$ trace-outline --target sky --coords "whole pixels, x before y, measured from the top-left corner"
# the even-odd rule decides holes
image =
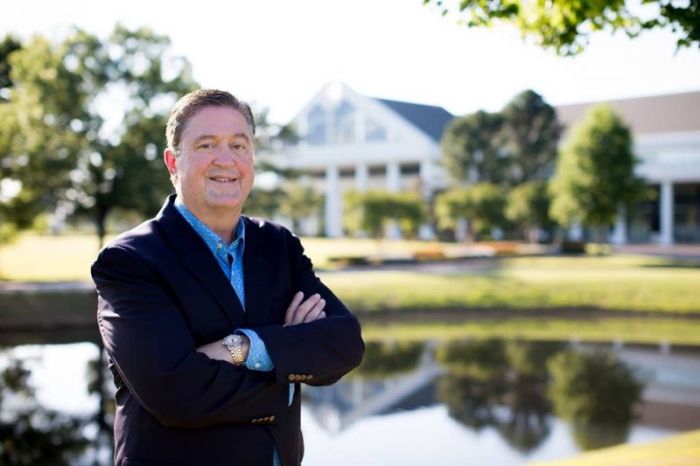
[[[700,49],[676,50],[674,37],[670,31],[651,31],[635,39],[603,32],[594,36],[586,52],[575,58],[561,57],[522,40],[517,30],[506,26],[487,29],[469,29],[456,23],[456,17],[442,17],[436,8],[422,5],[422,0],[290,0],[200,0],[180,2],[154,0],[86,1],[1,0],[0,34],[13,33],[25,38],[38,33],[58,41],[75,25],[105,38],[118,21],[131,28],[146,26],[171,39],[173,53],[187,58],[192,64],[194,77],[202,87],[215,87],[231,91],[237,96],[269,108],[272,121],[287,123],[327,82],[343,82],[363,95],[442,106],[457,116],[481,110],[497,111],[522,90],[533,89],[553,105],[700,90]]]

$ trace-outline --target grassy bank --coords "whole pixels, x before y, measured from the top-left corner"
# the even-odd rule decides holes
[[[666,319],[662,318],[644,319],[627,318],[623,319],[592,319],[586,320],[505,318],[507,319],[445,322],[420,322],[402,323],[394,322],[378,323],[370,321],[363,325],[363,337],[369,341],[379,341],[388,338],[403,341],[420,341],[428,339],[443,340],[466,338],[495,338],[552,341],[604,342],[617,341],[627,344],[645,344],[700,345],[700,319]]]
[[[623,445],[586,453],[570,459],[550,462],[540,462],[532,463],[532,466],[624,466],[632,465],[639,466],[695,466],[700,464],[700,430],[640,445]]]
[[[612,310],[695,313],[700,312],[700,268],[682,267],[657,258],[625,257],[612,257],[590,258],[556,258],[548,257],[499,260],[492,269],[469,272],[467,265],[465,271],[447,275],[402,271],[366,271],[346,274],[330,273],[323,275],[324,281],[355,308],[370,310],[398,309],[499,308],[517,309],[596,308]]]

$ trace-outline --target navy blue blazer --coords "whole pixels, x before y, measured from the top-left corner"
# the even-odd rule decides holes
[[[115,458],[116,466],[143,465],[272,465],[273,446],[277,446],[284,466],[299,465],[304,452],[300,424],[300,382],[315,385],[332,384],[360,363],[364,349],[358,321],[328,288],[317,278],[298,238],[279,225],[242,216],[246,230],[244,261],[246,312],[207,246],[173,206],[174,196],[170,196],[156,217],[111,241],[100,253],[91,270],[98,294],[98,323],[116,385]],[[199,346],[223,338],[237,328],[253,328],[264,341],[276,369],[271,372],[257,372],[212,359],[194,350]],[[295,292],[302,290],[307,297],[318,292],[326,301],[326,317],[311,323],[282,327],[286,310]],[[289,382],[297,383],[293,401],[289,406]]]

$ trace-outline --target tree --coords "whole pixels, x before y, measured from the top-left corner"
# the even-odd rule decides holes
[[[653,17],[647,18],[647,10],[639,13],[638,3],[630,0],[614,0],[610,1],[584,0],[573,2],[565,0],[553,0],[548,2],[517,0],[460,0],[459,9],[462,19],[462,23],[469,27],[491,26],[495,23],[503,22],[514,25],[519,28],[524,38],[530,38],[543,48],[552,49],[559,55],[575,55],[581,53],[588,43],[591,33],[603,30],[622,31],[630,37],[637,37],[642,31],[660,28],[669,28],[678,36],[677,47],[700,46],[700,0],[690,0],[681,3],[671,0],[640,0],[643,6],[647,5],[658,9]],[[443,0],[424,0],[424,4],[432,4],[442,9],[443,16],[451,12],[444,4]]]
[[[523,236],[529,238],[534,241],[537,241],[538,231],[553,226],[549,216],[550,200],[548,192],[548,184],[545,182],[528,182],[519,185],[514,188],[508,193],[505,214],[506,218],[512,222],[522,232]]]
[[[138,212],[144,216],[152,215],[159,207],[165,194],[173,190],[160,158],[164,148],[164,129],[169,111],[177,98],[198,87],[191,77],[190,65],[184,58],[172,56],[169,52],[169,39],[144,28],[133,31],[118,24],[109,38],[104,41],[79,29],[63,43],[66,48],[65,61],[73,65],[75,73],[81,77],[81,88],[85,94],[84,104],[87,123],[97,129],[95,137],[88,138],[89,146],[83,153],[78,165],[82,178],[73,184],[71,193],[80,206],[92,215],[101,243],[106,232],[106,221],[110,212],[116,207]],[[94,109],[102,99],[114,98],[116,95],[126,99],[127,105],[117,111],[118,123],[112,131],[108,130],[108,122]]]
[[[317,215],[322,204],[322,198],[312,187],[303,185],[296,183],[288,183],[284,188],[284,196],[279,210],[282,215],[289,217],[292,221],[294,232],[300,232],[300,221],[310,216]]]
[[[0,102],[6,102],[9,94],[9,89],[14,86],[11,77],[10,78],[11,67],[9,59],[10,54],[20,49],[21,49],[21,42],[15,37],[11,35],[7,35],[0,44]]]
[[[359,193],[354,191],[347,192],[345,199],[345,209],[343,220],[345,228],[350,232],[356,234],[363,232],[379,239],[383,234],[385,228],[389,222],[394,221],[398,223],[403,233],[409,236],[416,234],[420,226],[426,219],[426,207],[424,202],[418,194],[409,192],[401,193],[395,193],[378,190]]]
[[[117,24],[109,39],[103,40],[77,28],[59,44],[52,44],[39,36],[11,55],[11,75],[14,86],[9,93],[9,108],[17,117],[18,132],[11,139],[9,150],[3,151],[3,159],[18,165],[26,159],[28,169],[14,170],[23,187],[18,198],[41,199],[42,208],[89,215],[93,219],[101,243],[105,235],[107,216],[117,207],[150,216],[157,210],[165,194],[172,189],[160,158],[164,147],[164,129],[168,111],[179,96],[195,88],[187,60],[169,54],[169,40],[145,28],[131,31]]]
[[[492,183],[478,183],[470,186],[453,188],[437,196],[435,210],[438,225],[442,228],[449,229],[455,229],[459,219],[468,219],[471,233],[476,236],[488,236],[494,228],[502,228],[508,226],[504,213],[506,199],[502,189]]]
[[[508,169],[508,180],[512,186],[525,182],[546,180],[550,177],[557,154],[557,148],[562,128],[558,121],[555,109],[551,106],[538,94],[531,90],[526,90],[514,97],[501,112],[503,119],[502,135],[500,139],[503,143],[510,163]]]
[[[502,150],[503,146],[501,139],[502,134],[503,118],[501,114],[479,111],[473,114],[462,117],[456,118],[448,124],[441,141],[441,147],[444,165],[454,181],[487,182],[499,184],[505,180],[507,164],[506,155]]]
[[[551,173],[556,155],[561,129],[554,108],[547,104],[541,96],[533,91],[526,90],[514,97],[501,112],[491,113],[481,111],[455,119],[448,125],[441,142],[443,161],[454,182],[486,182],[508,186],[516,185],[523,182],[547,179]]]
[[[621,119],[606,104],[592,108],[578,125],[571,129],[571,135],[564,145],[559,156],[554,177],[551,184],[552,202],[550,213],[555,220],[562,225],[567,226],[577,223],[600,230],[612,224],[621,206],[629,206],[638,199],[643,191],[643,183],[634,174],[636,159],[632,152],[632,137],[629,129]]]
[[[2,177],[0,188],[0,219],[5,230],[9,224],[19,228],[28,227],[40,210],[53,209],[64,195],[70,183],[69,175],[82,151],[88,128],[77,124],[85,118],[82,106],[82,95],[79,89],[79,76],[69,70],[63,61],[62,52],[41,37],[34,37],[31,41],[18,48],[12,45],[8,48],[13,50],[5,56],[8,74],[2,93],[6,101],[0,103],[0,173]],[[13,39],[5,39],[4,44],[12,43]]]

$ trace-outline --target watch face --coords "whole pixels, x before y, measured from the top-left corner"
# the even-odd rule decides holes
[[[224,338],[223,343],[228,346],[232,346],[240,343],[240,339],[241,339],[240,335],[229,335]]]

